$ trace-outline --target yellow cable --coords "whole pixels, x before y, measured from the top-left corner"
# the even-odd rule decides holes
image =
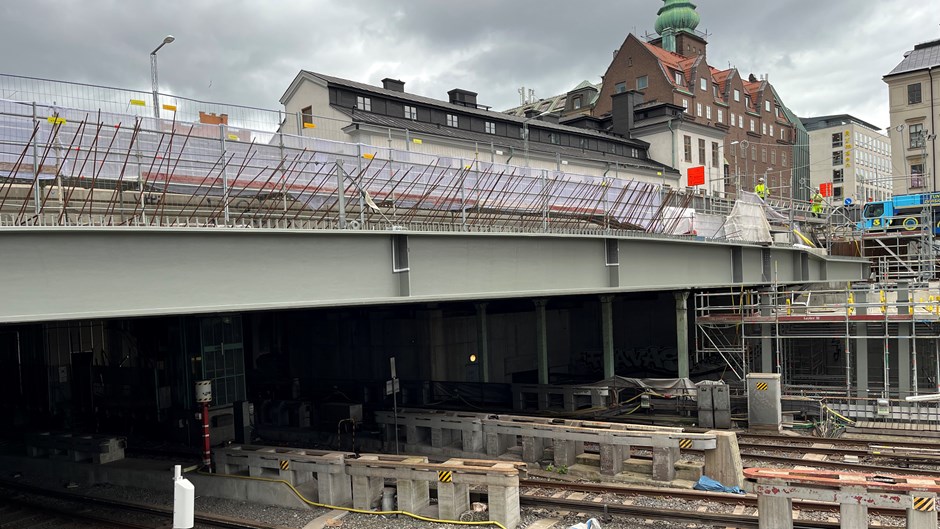
[[[855,424],[855,421],[848,418],[831,409],[831,408],[825,405],[824,404],[824,409],[828,412],[832,414],[850,424],[853,425]]]
[[[340,506],[336,506],[314,502],[304,497],[292,484],[285,480],[280,479],[245,476],[227,474],[209,473],[199,470],[199,474],[215,477],[225,477],[279,483],[286,485],[300,500],[309,505],[319,507],[336,510],[341,510],[356,513],[374,515],[404,515],[419,520],[434,523],[441,523],[463,525],[494,525],[501,529],[508,529],[499,522],[490,520],[484,521],[468,521],[446,520],[432,518],[400,510],[392,511],[372,511]]]

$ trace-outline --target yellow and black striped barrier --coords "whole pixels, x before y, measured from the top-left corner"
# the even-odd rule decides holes
[[[680,449],[688,449],[692,448],[693,442],[691,439],[682,439],[679,441],[679,445]]]
[[[285,471],[289,470],[290,464],[290,460],[281,459],[283,460],[279,460],[279,466],[281,470]]]
[[[768,383],[764,382],[758,382],[756,385],[756,389],[759,391],[766,391],[768,388]]]
[[[916,495],[913,499],[913,509],[917,511],[926,512],[933,511],[935,508],[935,497],[916,497]]]
[[[438,481],[442,483],[452,483],[452,471],[438,471]]]

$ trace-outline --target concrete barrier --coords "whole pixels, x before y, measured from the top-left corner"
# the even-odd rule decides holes
[[[745,471],[745,489],[758,495],[759,529],[793,529],[792,500],[797,499],[831,502],[840,504],[840,528],[845,529],[869,529],[868,508],[890,508],[906,510],[907,529],[937,529],[936,497],[940,489],[940,483],[934,478],[924,476],[867,474],[863,473],[837,473],[819,470],[793,470],[750,468]]]
[[[381,495],[385,479],[394,479],[396,483],[399,510],[415,513],[421,513],[429,509],[429,491],[431,483],[436,483],[438,490],[438,518],[448,520],[457,520],[461,514],[469,510],[469,487],[485,487],[489,500],[489,519],[500,523],[508,529],[514,529],[521,520],[519,497],[519,464],[505,461],[497,461],[454,459],[438,464],[429,463],[426,457],[371,454],[347,460],[347,471],[353,478],[353,506],[358,509],[373,509]]]
[[[290,483],[305,493],[316,492],[316,502],[330,505],[349,506],[352,500],[351,481],[345,470],[345,462],[351,453],[250,445],[231,445],[224,448],[216,449],[213,453],[217,470],[224,474],[281,479]]]
[[[104,464],[123,459],[126,443],[124,438],[95,435],[83,435],[79,434],[43,432],[24,436],[27,452],[30,457],[47,457],[53,459],[62,459],[77,462],[90,462],[96,464]]]

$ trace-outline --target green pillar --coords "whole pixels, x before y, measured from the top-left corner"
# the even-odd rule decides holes
[[[487,331],[487,303],[481,302],[475,304],[477,317],[477,353],[480,364],[480,368],[482,375],[482,382],[486,383],[490,381],[489,366],[488,340]]]
[[[603,375],[605,379],[609,378],[615,375],[615,365],[613,335],[612,303],[615,296],[611,295],[600,295],[601,308],[601,312],[603,355]]]
[[[688,306],[687,302],[689,294],[688,290],[674,293],[676,304],[676,323],[677,343],[678,365],[678,372],[677,376],[680,378],[688,378],[690,373],[689,360],[688,311]]]
[[[546,309],[547,299],[537,299],[533,301],[536,308],[536,349],[538,376],[538,384],[549,384],[549,374],[547,334],[547,324]]]

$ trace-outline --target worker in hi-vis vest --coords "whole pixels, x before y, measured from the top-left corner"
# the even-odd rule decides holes
[[[762,176],[758,181],[758,183],[755,187],[754,191],[762,200],[766,198],[770,193],[768,188],[765,184],[765,180]]]
[[[822,212],[823,198],[820,192],[819,188],[816,188],[812,197],[811,210],[813,216],[818,218]]]

